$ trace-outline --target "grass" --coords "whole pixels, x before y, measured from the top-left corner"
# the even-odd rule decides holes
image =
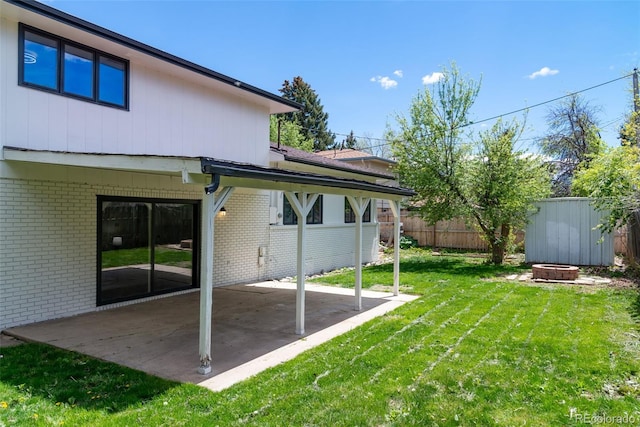
[[[519,266],[495,267],[482,264],[482,260],[461,257],[435,257],[420,251],[412,251],[402,258],[401,284],[421,298],[235,386],[217,394],[194,385],[173,383],[72,353],[32,344],[4,349],[0,365],[0,425],[210,425],[311,426],[500,425],[578,425],[588,418],[600,416],[616,421],[632,420],[640,424],[640,300],[636,291],[557,286],[537,286],[511,282],[500,277],[523,269]],[[364,268],[365,287],[390,286],[393,274],[389,264]],[[353,272],[344,271],[317,279],[339,285],[353,283]]]
[[[102,268],[107,268],[131,265],[148,264],[150,255],[149,248],[145,247],[141,248],[122,249],[106,251],[102,251]],[[188,251],[173,249],[160,246],[156,246],[155,251],[155,263],[159,264],[189,268],[191,267],[192,257],[192,253]]]

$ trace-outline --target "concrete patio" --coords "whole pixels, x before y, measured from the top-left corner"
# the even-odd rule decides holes
[[[416,297],[363,290],[362,311],[354,310],[354,290],[306,284],[306,332],[304,336],[295,335],[295,283],[281,282],[265,282],[254,284],[215,288],[213,294],[212,363],[213,371],[207,375],[198,375],[199,292],[193,292],[81,315],[7,329],[5,333],[25,341],[41,342],[113,362],[168,379],[199,384],[213,390],[221,390],[277,364],[290,359],[302,352],[400,306]]]

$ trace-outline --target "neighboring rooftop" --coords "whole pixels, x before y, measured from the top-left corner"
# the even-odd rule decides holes
[[[390,171],[382,171],[364,166],[349,163],[343,160],[337,159],[320,154],[329,152],[328,151],[313,153],[282,145],[278,149],[278,144],[271,142],[271,150],[284,155],[285,160],[293,162],[300,163],[332,169],[363,174],[380,178],[391,179],[395,178],[394,174]],[[371,159],[378,159],[377,157],[369,155]],[[396,163],[387,159],[390,164]],[[358,152],[364,154],[369,154],[362,152]],[[349,150],[356,152],[356,150]]]
[[[391,164],[397,164],[394,160],[384,158],[374,155],[370,153],[353,149],[332,149],[330,150],[321,151],[314,153],[318,155],[329,159],[333,159],[345,161],[350,161],[363,160],[385,162]]]

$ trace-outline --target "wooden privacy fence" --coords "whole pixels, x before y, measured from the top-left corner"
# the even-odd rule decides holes
[[[466,225],[464,220],[459,218],[448,221],[441,221],[434,225],[429,225],[419,217],[411,215],[408,212],[403,210],[401,214],[402,232],[403,235],[410,236],[417,240],[420,246],[427,246],[440,248],[469,249],[483,251],[487,251],[487,246],[481,237],[481,233],[477,232],[474,228]],[[393,227],[393,214],[390,212],[378,212],[378,220],[380,224],[380,237],[382,242],[388,242],[392,235]],[[516,243],[522,242],[524,237],[524,232],[520,231],[516,233]]]
[[[419,245],[440,248],[464,249],[484,251],[488,249],[486,243],[481,239],[481,234],[472,227],[467,226],[462,218],[449,221],[440,221],[435,226],[429,225],[419,217],[410,215],[405,209],[401,212],[402,233],[417,240]],[[382,242],[390,242],[393,231],[393,214],[389,211],[379,210],[378,215],[378,220],[380,224],[380,238]],[[626,228],[622,227],[614,232],[614,249],[616,254],[626,254]],[[516,243],[521,244],[525,238],[525,234],[523,230],[516,232]]]

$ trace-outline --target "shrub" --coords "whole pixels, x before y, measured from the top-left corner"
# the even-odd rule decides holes
[[[401,249],[406,249],[413,248],[418,246],[418,241],[412,237],[407,235],[404,235],[400,237],[399,245]]]

